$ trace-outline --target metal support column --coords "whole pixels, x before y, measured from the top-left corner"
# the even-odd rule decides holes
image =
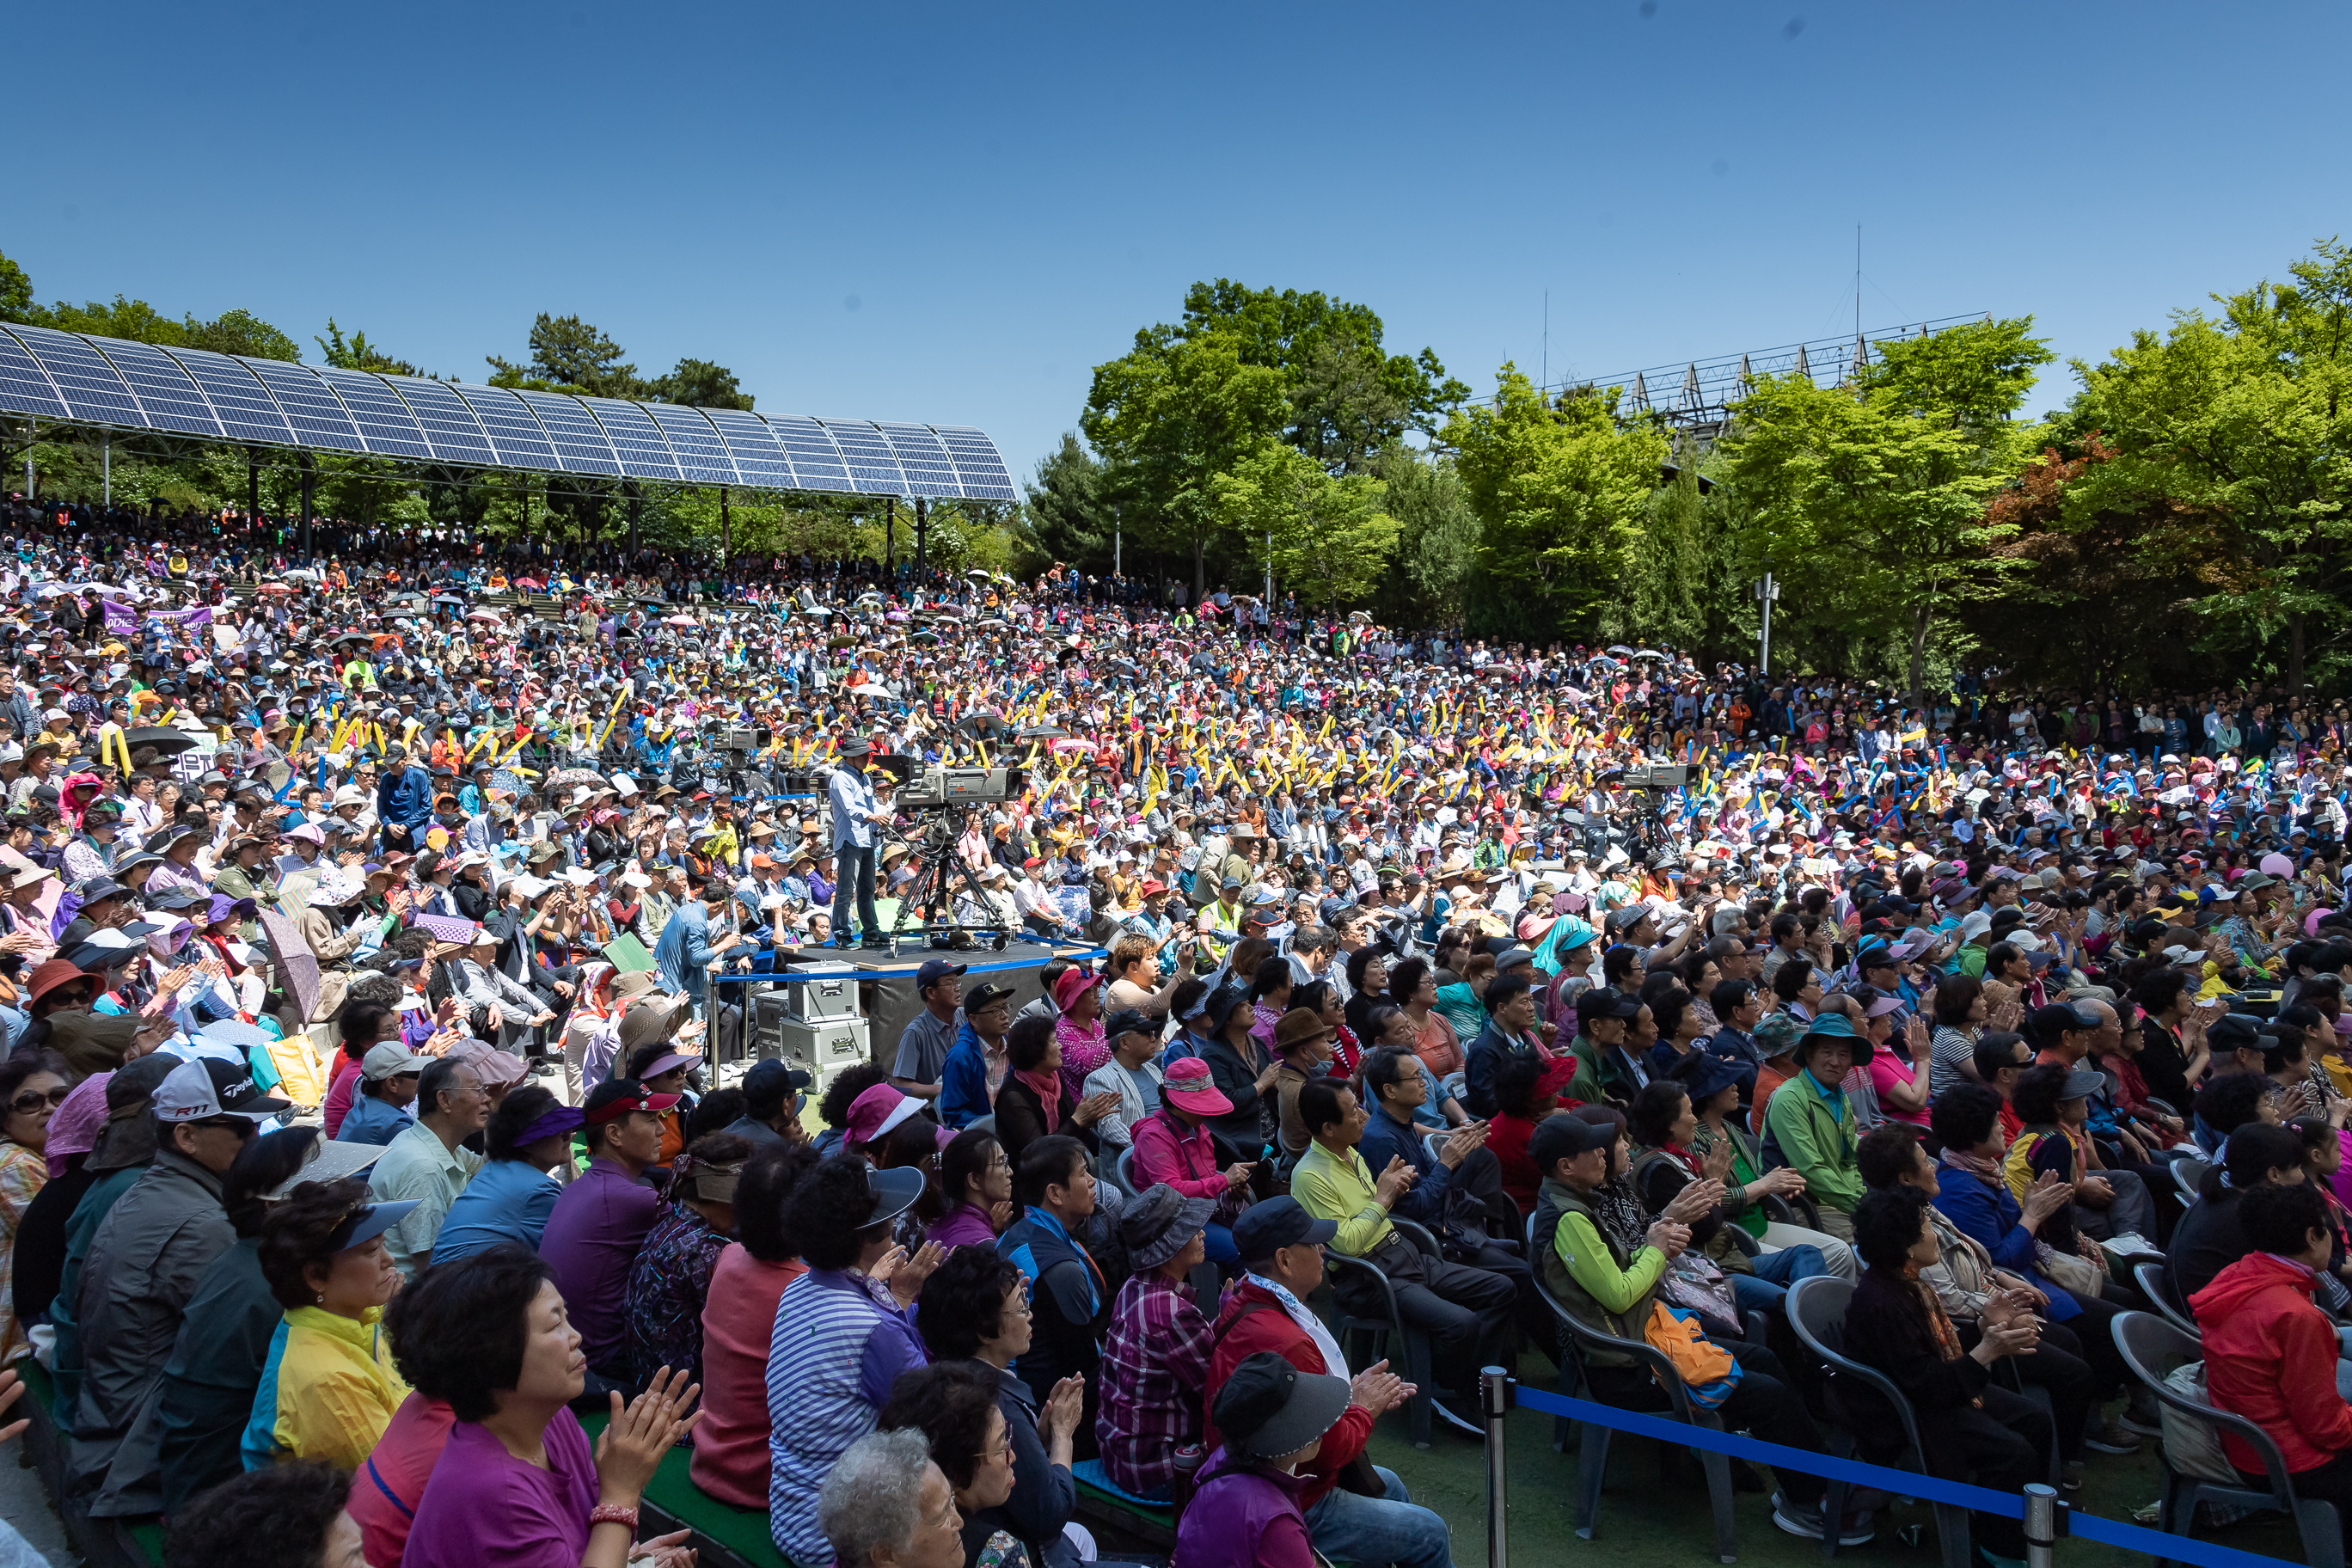
[[[247,518],[248,529],[257,526],[259,515],[258,494],[258,466],[257,457],[248,449],[247,513]]]
[[[301,534],[301,551],[306,562],[314,559],[313,538],[314,501],[316,467],[314,459],[307,453],[303,456],[300,487]]]
[[[886,496],[886,574],[895,579],[895,496]]]
[[[918,496],[915,500],[917,522],[917,569],[919,574],[927,570],[928,521],[928,499]]]
[[[639,531],[642,510],[642,496],[633,482],[628,488],[628,547],[632,566],[639,548]]]
[[[102,470],[102,506],[110,511],[111,503],[110,482],[110,432],[101,432]]]
[[[1485,1426],[1487,1492],[1487,1568],[1507,1568],[1507,1474],[1505,1447],[1505,1418],[1513,1405],[1513,1383],[1502,1366],[1483,1367],[1480,1377],[1481,1403]]]
[[[37,428],[37,422],[28,418],[26,426],[26,442],[24,462],[25,493],[26,503],[31,506],[37,500],[36,489],[37,479],[34,452]]]
[[[1769,676],[1769,668],[1772,606],[1779,595],[1779,586],[1769,570],[1752,586],[1751,593],[1760,605],[1761,612],[1759,675],[1759,679]]]
[[[719,491],[721,528],[719,560],[721,589],[723,597],[731,551],[731,517],[728,487],[720,486]]]

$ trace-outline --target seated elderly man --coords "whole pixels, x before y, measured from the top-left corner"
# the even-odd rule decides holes
[[[1857,1164],[1858,1126],[1856,1112],[1840,1086],[1853,1067],[1867,1064],[1874,1047],[1842,1013],[1827,1012],[1812,1020],[1796,1042],[1793,1054],[1799,1069],[1770,1099],[1766,1120],[1765,1154],[1797,1170],[1805,1178],[1807,1194],[1815,1201],[1824,1231],[1849,1244],[1853,1238],[1852,1212],[1865,1190]]]
[[[1427,1256],[1397,1231],[1389,1215],[1419,1178],[1417,1169],[1393,1155],[1376,1177],[1357,1152],[1368,1116],[1346,1083],[1327,1078],[1309,1081],[1298,1094],[1299,1115],[1312,1142],[1293,1175],[1292,1193],[1311,1215],[1336,1223],[1335,1247],[1376,1265],[1394,1286],[1404,1321],[1430,1334],[1435,1370],[1459,1403],[1454,1414],[1465,1425],[1484,1428],[1468,1392],[1475,1388],[1477,1369],[1496,1360],[1502,1334],[1516,1307],[1518,1288],[1505,1275]],[[1360,1279],[1344,1274],[1334,1284],[1350,1310],[1384,1311],[1384,1305],[1360,1300]]]

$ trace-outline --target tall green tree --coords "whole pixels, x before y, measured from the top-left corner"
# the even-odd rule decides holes
[[[1468,626],[1485,635],[1543,640],[1593,626],[1603,605],[1616,595],[1667,447],[1664,437],[1647,423],[1620,426],[1612,395],[1587,389],[1554,403],[1508,362],[1504,364],[1494,404],[1469,404],[1456,412],[1444,429],[1469,506],[1481,523],[1480,544],[1467,595]]]
[[[1986,517],[1986,501],[2037,447],[2042,431],[2011,420],[2038,366],[2053,357],[2025,319],[1964,324],[1928,338],[1874,345],[1881,358],[1846,386],[1821,387],[1803,375],[1766,376],[1735,406],[1721,478],[1739,491],[1748,531],[1741,545],[1751,563],[1769,566],[1785,584],[1782,610],[1837,619],[1849,643],[1899,637],[1906,651],[1907,688],[1916,704],[1924,691],[1927,650],[1940,614],[1999,589],[2021,563],[1994,549],[2014,532],[2013,525]]]
[[[733,372],[712,362],[689,357],[680,359],[673,369],[649,384],[646,392],[656,400],[700,407],[752,410],[754,396],[742,391]]]
[[[1113,521],[1105,496],[1105,467],[1084,448],[1075,433],[1065,433],[1058,447],[1040,460],[1035,477],[1025,484],[1025,520],[1030,536],[1045,563],[1062,562],[1084,573],[1106,573],[1112,563]]]
[[[301,360],[299,346],[289,334],[242,309],[230,310],[210,321],[200,321],[191,316],[185,321],[181,342],[185,346],[227,354],[294,362]]]
[[[356,331],[347,342],[333,318],[330,317],[327,337],[314,337],[328,365],[339,368],[421,377],[425,373],[415,365],[386,353],[367,340],[363,331]]]
[[[2332,237],[2290,267],[2290,280],[2216,298],[2221,313],[2183,312],[2162,335],[2144,331],[2099,365],[2074,364],[2084,387],[2066,416],[2073,432],[2100,431],[2116,456],[2091,467],[2068,487],[2069,516],[2134,515],[2153,506],[2183,510],[2221,523],[2221,583],[2197,602],[2202,621],[2254,645],[2280,641],[2288,684],[2300,690],[2314,661],[2331,673],[2352,665],[2352,511],[2347,511],[2347,441],[2352,441],[2352,251]]]
[[[1291,585],[1305,604],[1329,609],[1359,602],[1381,581],[1399,534],[1399,523],[1383,510],[1386,483],[1368,475],[1332,476],[1309,455],[1271,438],[1213,481],[1221,521],[1239,540],[1263,540],[1265,557],[1279,582]]]
[[[1696,649],[1706,642],[1709,617],[1706,610],[1708,520],[1696,444],[1685,437],[1675,448],[1676,475],[1649,496],[1629,557],[1624,593],[1604,607],[1600,629],[1608,637],[1664,641],[1682,650]]]
[[[1109,468],[1104,500],[1121,508],[1128,527],[1164,549],[1190,556],[1196,596],[1206,592],[1208,553],[1221,529],[1214,479],[1232,471],[1266,438],[1281,433],[1287,406],[1283,372],[1247,361],[1243,340],[1233,333],[1207,331],[1162,340],[1149,331],[1139,333],[1135,352],[1096,368],[1081,429]]]
[[[30,278],[16,262],[0,253],[0,321],[25,322],[30,320],[26,312],[33,308],[34,295]]]
[[[646,387],[619,344],[577,315],[557,317],[541,311],[529,332],[530,360],[518,365],[497,355],[485,356],[493,372],[491,384],[530,386],[603,396],[631,397],[645,395]]]
[[[1450,627],[1462,623],[1465,588],[1476,559],[1480,530],[1451,458],[1420,453],[1401,444],[1386,448],[1374,462],[1374,473],[1386,483],[1385,510],[1399,522],[1398,544],[1379,612],[1385,623],[1404,627]]]

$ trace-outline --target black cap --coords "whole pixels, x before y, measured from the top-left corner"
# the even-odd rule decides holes
[[[1290,1246],[1328,1243],[1337,1234],[1337,1222],[1313,1217],[1295,1198],[1286,1195],[1257,1202],[1244,1211],[1232,1226],[1234,1244],[1241,1261],[1245,1265],[1269,1260],[1276,1250]]]
[[[1351,1396],[1349,1381],[1339,1376],[1301,1373],[1279,1353],[1263,1350],[1245,1358],[1231,1373],[1214,1399],[1213,1415],[1226,1446],[1244,1458],[1272,1458],[1297,1452],[1328,1433],[1348,1408]]]
[[[1587,1121],[1575,1115],[1550,1115],[1538,1124],[1528,1142],[1528,1158],[1544,1176],[1551,1175],[1559,1161],[1612,1146],[1618,1135],[1613,1125]]]
[[[2239,1049],[2257,1049],[2266,1052],[2279,1047],[2279,1037],[2263,1029],[2265,1020],[2250,1014],[2230,1013],[2210,1026],[2207,1034],[2208,1040],[2213,1050],[2233,1052]]]

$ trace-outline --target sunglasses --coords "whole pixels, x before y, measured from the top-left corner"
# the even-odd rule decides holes
[[[45,1104],[52,1108],[61,1105],[70,1091],[68,1088],[61,1085],[46,1092],[31,1091],[18,1095],[10,1102],[9,1109],[15,1114],[30,1114],[36,1112]]]

